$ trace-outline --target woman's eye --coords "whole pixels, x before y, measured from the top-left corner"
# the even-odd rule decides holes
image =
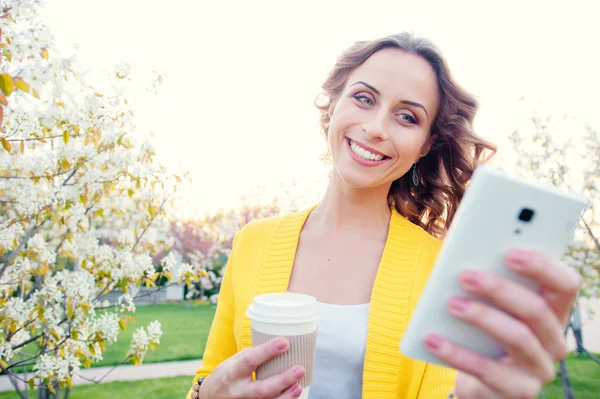
[[[373,105],[373,103],[372,99],[367,96],[360,94],[356,95],[353,97],[358,101],[366,105],[371,106]]]
[[[400,117],[403,120],[401,121],[407,122],[413,124],[417,124],[418,122],[415,118],[408,114],[401,114]]]

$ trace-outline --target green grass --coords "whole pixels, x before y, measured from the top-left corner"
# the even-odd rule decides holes
[[[574,393],[576,399],[596,399],[600,398],[600,365],[598,365],[584,355],[572,355],[567,360],[567,369]],[[563,399],[564,395],[561,384],[560,379],[556,378],[553,382],[543,389],[543,394],[549,399]]]
[[[189,389],[193,376],[176,377],[147,380],[116,382],[92,385],[75,386],[71,392],[69,399],[109,399],[132,398],[173,399],[184,399]],[[576,399],[598,399],[600,395],[600,367],[587,358],[573,356],[568,359],[568,369]],[[544,393],[547,399],[565,399],[558,379],[544,389]],[[0,392],[0,399],[18,399],[17,395],[12,392]]]
[[[123,360],[129,348],[133,332],[140,326],[146,327],[150,322],[157,320],[161,323],[163,334],[161,338],[159,347],[153,351],[149,351],[144,359],[144,363],[150,363],[170,361],[198,359],[202,357],[208,335],[215,311],[215,305],[197,304],[189,308],[186,301],[181,303],[171,303],[137,306],[136,312],[132,315],[137,323],[129,323],[126,331],[122,331],[117,342],[108,345],[101,361],[93,366],[105,366],[118,364]]]
[[[187,377],[175,377],[155,379],[132,381],[115,382],[89,385],[74,386],[69,395],[69,399],[107,399],[136,398],[167,399],[184,399],[191,386],[192,376]],[[18,395],[13,392],[0,392],[0,399],[19,399]],[[32,393],[29,397],[33,398],[35,397]]]
[[[203,304],[194,303],[189,307],[187,302],[138,305],[135,313],[123,313],[131,316],[135,319],[135,323],[129,322],[126,330],[120,332],[117,342],[107,342],[102,362],[92,363],[92,367],[117,365],[124,360],[129,348],[134,331],[140,326],[147,327],[150,322],[157,320],[161,323],[163,333],[158,348],[147,353],[144,359],[144,363],[150,363],[183,360],[189,360],[198,359],[202,357],[208,335],[215,311],[215,306],[210,304]],[[23,354],[35,353],[36,347],[34,343],[24,347]],[[31,371],[34,366],[29,366],[26,370]]]
[[[152,320],[159,320],[162,325],[163,333],[160,346],[155,350],[148,353],[143,363],[197,359],[202,356],[215,309],[213,305],[195,304],[190,307],[184,302],[138,306],[134,316],[137,323],[129,323],[127,330],[121,333],[117,342],[107,346],[103,361],[93,366],[105,366],[117,364],[122,361],[128,349],[132,334],[138,326],[147,326]],[[190,386],[192,376],[147,380],[116,382],[78,386],[74,387],[69,397],[73,399],[108,399],[144,397],[156,399],[184,398]],[[584,356],[571,355],[567,361],[569,374],[573,387],[576,399],[598,399],[600,395],[600,367]],[[542,390],[547,399],[564,399],[559,378]],[[0,399],[18,399],[17,395],[12,392],[0,392]]]

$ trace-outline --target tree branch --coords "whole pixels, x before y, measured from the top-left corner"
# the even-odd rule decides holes
[[[600,242],[593,232],[591,228],[588,223],[584,220],[582,219],[588,233],[594,242],[597,250],[600,251]]]
[[[9,379],[15,390],[21,399],[27,399],[27,395],[26,397],[24,393],[23,394],[19,388],[18,383],[19,378],[16,375],[16,374],[9,371],[8,373]],[[23,382],[25,382],[24,379]]]
[[[5,271],[12,260],[19,254],[26,243],[33,235],[37,229],[43,225],[47,221],[47,217],[39,224],[34,224],[31,228],[27,233],[16,249],[8,256],[4,262],[4,264],[0,270],[0,278],[2,277]],[[33,223],[33,218],[31,220]]]
[[[12,347],[13,351],[20,348],[25,346],[28,344],[37,340],[43,336],[43,334],[39,334],[27,340],[22,343]],[[8,342],[8,337],[7,340]]]
[[[140,235],[137,239],[134,245],[131,250],[131,252],[133,252],[148,229],[152,224],[157,215],[163,210],[165,204],[169,197],[167,195],[163,201],[160,206],[158,211],[152,216],[150,220]]]
[[[8,139],[7,141],[11,142],[24,141],[37,141],[49,139],[61,138],[62,137],[62,133],[61,135],[50,136],[44,137],[36,137],[17,139]]]
[[[104,379],[118,367],[122,365],[126,362],[131,359],[131,356],[128,356],[116,365],[114,365],[111,369],[107,371],[105,375],[104,375],[98,380],[85,377],[81,375],[79,377],[88,381],[95,383],[100,383]]]

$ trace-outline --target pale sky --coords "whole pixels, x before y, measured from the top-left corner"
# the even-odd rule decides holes
[[[236,205],[240,197],[261,186],[271,191],[294,181],[317,201],[328,173],[318,160],[325,147],[313,102],[338,54],[353,42],[408,30],[433,40],[443,51],[458,82],[480,99],[481,107],[476,122],[477,132],[499,144],[502,152],[506,136],[533,114],[533,108],[559,115],[571,112],[578,118],[600,128],[600,55],[600,22],[600,1],[503,0],[499,2],[483,1],[279,1],[119,0],[49,0],[43,15],[56,38],[57,49],[68,53],[73,44],[79,44],[78,57],[81,66],[90,72],[91,83],[101,87],[104,74],[122,61],[133,64],[137,124],[141,133],[152,131],[161,161],[190,171],[194,181],[182,194],[180,213],[187,216]],[[153,69],[169,75],[158,96],[151,98],[142,88]],[[518,100],[525,95],[527,104]]]

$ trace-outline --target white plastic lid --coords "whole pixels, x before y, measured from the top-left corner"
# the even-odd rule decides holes
[[[317,299],[309,295],[285,292],[283,293],[274,293],[259,295],[255,297],[253,302],[249,307],[246,314],[250,319],[267,323],[282,324],[290,324],[312,322],[318,319]]]

